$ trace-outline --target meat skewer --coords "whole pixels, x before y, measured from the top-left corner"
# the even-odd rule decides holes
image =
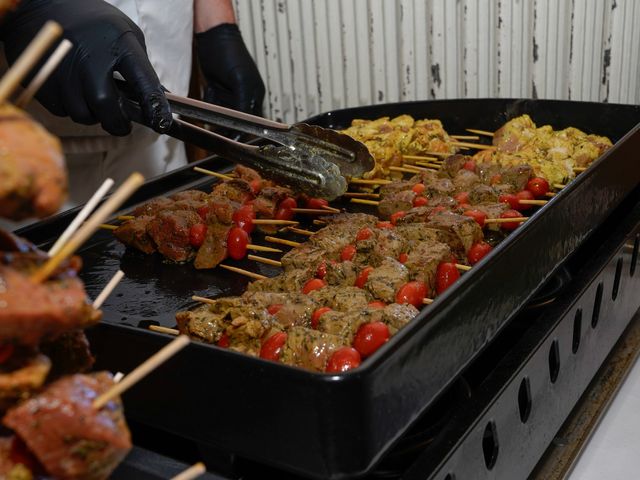
[[[202,462],[198,462],[174,477],[170,480],[192,480],[206,473],[206,467]]]

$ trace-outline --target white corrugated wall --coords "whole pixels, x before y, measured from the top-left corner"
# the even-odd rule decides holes
[[[640,0],[271,0],[234,0],[238,21],[248,47],[255,59],[267,85],[265,116],[291,122],[325,111],[344,107],[410,100],[474,97],[524,97],[640,103]]]

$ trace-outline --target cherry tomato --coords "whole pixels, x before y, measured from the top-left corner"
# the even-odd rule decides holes
[[[408,260],[408,254],[403,252],[403,253],[400,254],[398,258],[398,261],[403,264]]]
[[[199,223],[192,226],[189,231],[189,241],[192,246],[198,248],[203,244],[207,229],[206,225],[202,223]]]
[[[363,269],[359,274],[356,279],[354,285],[359,288],[364,288],[365,285],[368,279],[369,274],[373,271],[373,267],[368,266]]]
[[[496,174],[491,177],[489,182],[491,185],[495,185],[501,183],[502,181],[502,177],[500,174]]]
[[[283,306],[283,304],[273,304],[269,306],[268,305],[267,310],[270,315],[274,315],[279,311],[280,311]]]
[[[320,279],[324,279],[326,275],[327,271],[327,265],[325,261],[322,261],[318,266],[316,272],[316,277]]]
[[[260,357],[266,359],[270,360],[279,361],[280,356],[284,345],[287,339],[287,334],[284,332],[277,332],[263,342],[260,352]]]
[[[492,250],[492,246],[485,242],[481,241],[472,245],[467,254],[467,258],[470,264],[474,265],[477,263]]]
[[[227,239],[227,248],[229,256],[233,259],[240,260],[246,256],[247,248],[249,241],[249,237],[246,231],[239,227],[233,227],[229,232]]]
[[[341,347],[333,352],[328,361],[325,371],[328,373],[333,373],[344,372],[358,367],[361,363],[361,357],[357,350],[351,347]]]
[[[506,222],[500,224],[501,228],[505,230],[510,231],[515,230],[520,224],[520,222]],[[500,215],[501,218],[515,218],[521,216],[520,212],[513,210],[507,210]]]
[[[357,250],[355,246],[351,244],[349,244],[344,247],[341,252],[341,256],[340,257],[342,261],[351,261],[354,257],[357,252]]]
[[[370,308],[381,309],[386,307],[388,305],[384,302],[380,301],[373,301],[369,303],[368,304],[368,305]]]
[[[471,160],[469,160],[465,162],[462,168],[469,171],[474,172],[475,172],[476,168],[476,164],[475,161]]]
[[[436,276],[436,293],[441,294],[461,276],[455,264],[448,262],[444,262],[439,264],[437,269]]]
[[[254,179],[249,182],[250,187],[254,196],[257,196],[260,192],[262,188],[262,180],[260,179]]]
[[[323,280],[318,278],[314,278],[307,281],[303,287],[302,291],[304,294],[308,294],[312,291],[323,288],[326,284],[327,283]]]
[[[320,198],[311,198],[307,200],[306,207],[310,209],[322,209],[329,206],[329,202],[327,200]]]
[[[318,325],[320,318],[323,314],[333,310],[329,307],[320,307],[314,311],[311,317],[311,324],[312,328],[316,329]]]
[[[485,224],[485,220],[487,219],[487,214],[484,212],[480,210],[475,209],[471,209],[464,212],[463,211],[463,215],[471,218],[478,223],[478,225],[482,228],[483,228]]]
[[[516,209],[520,208],[519,200],[517,196],[514,194],[509,193],[505,194],[501,194],[499,197],[499,202],[504,203],[509,205],[511,209]]]
[[[426,187],[423,183],[418,183],[412,187],[412,191],[418,195],[422,194],[425,191]]]
[[[469,204],[469,192],[460,192],[453,197],[457,201],[458,205],[465,204]]]
[[[527,210],[533,207],[532,206],[532,205],[520,203],[520,200],[531,200],[535,199],[533,193],[527,190],[524,190],[517,193],[516,196],[518,200],[518,210],[521,211]]]
[[[217,346],[224,348],[228,348],[230,344],[230,340],[228,335],[226,334],[228,333],[223,333],[219,339],[217,343]]]
[[[390,222],[385,221],[381,221],[376,224],[376,227],[380,229],[393,229],[394,227],[394,225]]]
[[[13,344],[3,344],[5,345],[0,345],[0,364],[4,364],[13,355],[15,348]]]
[[[255,218],[255,211],[253,205],[246,204],[241,207],[235,211],[232,217],[233,222],[239,227],[246,231],[249,235],[254,229],[254,225],[253,221]]]
[[[549,192],[549,184],[544,178],[538,177],[534,177],[528,181],[527,186],[527,190],[531,191],[535,197],[541,197],[545,196],[545,194]]]
[[[414,198],[414,199],[412,203],[413,205],[413,207],[420,207],[428,205],[428,199],[425,197],[420,197],[422,196]]]
[[[369,238],[373,235],[373,231],[369,228],[365,227],[358,231],[358,232],[356,236],[356,240],[359,241],[365,240]]]
[[[406,215],[406,212],[404,211],[399,211],[394,213],[390,216],[390,220],[393,225],[396,225],[398,220],[402,218]]]
[[[205,205],[205,206],[200,207],[196,210],[198,214],[203,221],[206,221],[208,215],[210,210],[210,207]]]
[[[396,303],[401,304],[410,304],[419,309],[423,304],[423,300],[427,295],[427,287],[425,283],[420,281],[412,281],[401,286],[396,295]]]
[[[290,208],[279,208],[276,212],[275,216],[273,217],[277,220],[290,220],[294,217],[294,213],[292,209]]]
[[[295,198],[291,197],[287,197],[281,201],[278,206],[280,208],[286,208],[290,209],[297,208],[297,202]]]
[[[366,357],[372,354],[385,343],[390,339],[390,333],[387,325],[382,322],[371,322],[361,325],[356,334],[353,341],[353,347],[359,352],[362,357]]]

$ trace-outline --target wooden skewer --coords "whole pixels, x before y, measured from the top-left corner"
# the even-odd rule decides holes
[[[376,206],[379,205],[380,201],[371,200],[355,198],[350,199],[350,203],[356,203],[361,204],[372,205]]]
[[[573,170],[576,173],[581,173],[587,170],[587,167],[574,167]]]
[[[423,300],[423,304],[428,305],[432,304],[434,301],[433,299],[429,298],[424,298]]]
[[[250,254],[246,257],[250,260],[255,261],[269,265],[280,267],[282,267],[282,263],[280,261],[274,260],[267,258]]]
[[[467,128],[468,129],[464,129],[469,132],[479,134],[477,135],[482,135],[492,137],[494,136],[494,133],[489,131],[475,129],[471,129]]]
[[[206,467],[202,462],[198,462],[182,472],[172,478],[171,480],[192,480],[206,473]]]
[[[326,221],[317,219],[314,219],[313,222],[314,225],[326,225],[327,223]]]
[[[299,208],[292,208],[291,210],[296,213],[313,214],[325,214],[331,213],[330,211],[323,209],[319,209]],[[340,211],[337,212],[340,213]]]
[[[349,182],[351,184],[372,185],[385,185],[393,182],[391,180],[383,179],[350,179]]]
[[[124,276],[124,272],[122,270],[118,270],[110,280],[94,301],[92,305],[94,309],[99,309],[106,299],[111,293]]]
[[[420,173],[421,169],[418,169],[418,167],[400,167],[392,166],[388,168],[391,171],[396,171],[406,173],[411,173],[413,174]]]
[[[458,270],[463,271],[468,271],[473,267],[465,265],[456,263],[455,265]]]
[[[526,221],[530,217],[515,217],[513,218],[497,218],[487,219],[486,218],[485,223],[505,223],[518,222],[518,223]]]
[[[180,334],[179,330],[162,326],[154,325],[149,325],[148,329],[156,332],[163,333],[176,336]]]
[[[328,211],[328,212],[337,213],[341,213],[343,212],[339,209],[333,207],[327,206],[322,206],[321,208]]]
[[[442,164],[437,163],[433,162],[420,161],[416,161],[415,164],[416,165],[417,165],[425,167],[429,167],[433,169],[438,169],[442,168]]]
[[[556,196],[556,193],[552,192],[548,192],[544,194],[546,195],[544,196],[551,198],[552,198]]]
[[[379,198],[381,194],[377,193],[368,193],[352,192],[348,192],[343,195],[343,197],[352,198]]]
[[[193,170],[200,173],[226,180],[231,180],[234,178],[233,177],[210,170],[199,167],[194,167]]]
[[[230,265],[219,264],[219,266],[227,270],[231,271],[235,273],[241,274],[248,277],[259,280],[268,278],[266,276],[252,272],[240,268],[229,266]]]
[[[136,218],[135,216],[131,215],[120,215],[122,216],[117,216],[117,219],[120,220],[126,221],[127,220],[132,220]]]
[[[75,252],[100,226],[123,202],[136,190],[144,183],[144,177],[140,174],[136,172],[131,175],[113,194],[103,204],[78,230],[60,250],[56,255],[50,257],[48,261],[32,274],[31,280],[38,284],[48,278],[59,265],[63,261]]]
[[[26,88],[19,96],[15,103],[16,106],[23,108],[30,102],[40,88],[57,67],[64,58],[73,45],[69,40],[63,39],[56,49]]]
[[[49,257],[55,255],[82,224],[104,196],[113,185],[114,183],[113,179],[107,178],[89,200],[65,230],[48,252]]]
[[[270,242],[289,246],[294,247],[298,247],[302,245],[302,243],[271,236],[265,236],[265,240]]]
[[[62,28],[58,23],[51,21],[47,21],[33,40],[29,44],[9,70],[5,73],[0,81],[0,103],[7,101],[21,82],[32,69],[54,42],[62,33]]]
[[[452,145],[460,147],[464,147],[472,149],[484,150],[495,149],[496,147],[492,145],[481,144],[465,142],[451,142]]]
[[[525,205],[537,205],[542,206],[547,204],[549,202],[546,200],[530,200],[522,199],[524,200],[519,200],[519,203]]]
[[[106,224],[100,224],[99,227],[100,229],[113,230],[114,230],[120,227],[116,225]]]
[[[195,296],[190,297],[195,301],[208,304],[212,304],[212,305],[216,303],[216,300],[214,299],[210,299],[205,297],[197,296],[193,295]]]
[[[423,152],[427,154],[427,155],[439,157],[443,157],[445,158],[450,156],[454,154],[447,152],[434,152],[428,151],[430,152]]]
[[[247,247],[248,250],[265,252],[278,253],[282,253],[282,250],[270,247],[258,245],[248,244]]]
[[[478,140],[481,138],[477,135],[450,135],[450,137],[455,139],[458,140]]]
[[[256,225],[296,225],[300,223],[297,221],[287,220],[265,219],[255,219],[251,222]]]
[[[94,400],[92,406],[97,410],[101,408],[112,399],[118,396],[139,381],[190,343],[189,337],[185,335],[180,335],[149,358],[130,373],[124,377],[121,381],[99,396]]]
[[[121,372],[116,372],[113,377],[113,382],[115,383],[119,383],[125,375]]]
[[[314,235],[316,232],[311,231],[294,227],[287,227],[287,230],[293,233],[310,236]]]
[[[409,160],[430,161],[439,161],[438,157],[430,156],[409,155],[402,155],[403,160],[405,159]]]
[[[562,189],[566,187],[566,185],[564,184],[552,184],[553,188],[560,189]]]

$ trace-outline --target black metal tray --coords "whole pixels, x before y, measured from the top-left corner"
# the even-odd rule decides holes
[[[454,100],[381,105],[331,112],[309,120],[327,127],[344,127],[354,118],[373,118],[408,113],[417,118],[440,118],[449,133],[463,133],[465,128],[495,129],[510,118],[528,112],[538,124],[550,123],[556,128],[571,126],[610,137],[617,145],[493,251],[480,268],[474,268],[356,371],[336,376],[317,374],[260,360],[207,345],[193,344],[124,396],[128,414],[138,420],[197,441],[308,476],[339,478],[367,472],[390,446],[484,348],[584,240],[640,182],[640,166],[635,158],[640,147],[640,108],[634,106],[538,100]],[[187,305],[191,294],[219,295],[241,293],[247,280],[220,270],[198,272],[190,266],[165,265],[158,257],[148,257],[124,250],[106,231],[95,236],[80,252],[85,262],[83,277],[90,295],[95,295],[120,265],[128,276],[104,306],[105,320],[90,336],[100,366],[127,372],[170,339],[134,326],[152,321],[169,325],[175,311]],[[181,188],[206,185],[209,180],[199,182],[184,169],[147,185],[133,202]],[[63,217],[21,232],[38,241],[48,242],[62,229]],[[264,265],[258,271],[269,272]]]

